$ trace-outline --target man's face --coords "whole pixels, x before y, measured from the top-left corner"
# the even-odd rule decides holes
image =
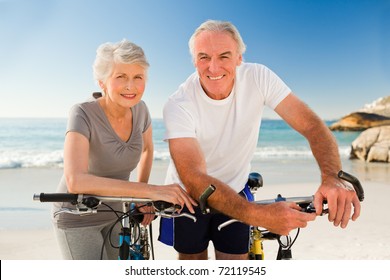
[[[226,98],[231,93],[234,83],[236,67],[240,65],[242,61],[242,55],[238,53],[238,47],[231,35],[225,32],[220,32],[204,31],[195,37],[194,51],[194,64],[197,69],[200,79],[201,84],[204,90],[209,97],[217,100]]]

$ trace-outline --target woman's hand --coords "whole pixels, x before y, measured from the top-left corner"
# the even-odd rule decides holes
[[[155,215],[149,213],[154,213],[154,209],[153,206],[137,205],[138,206],[137,209],[142,213],[147,213],[143,215],[143,219],[141,224],[144,226],[148,226],[155,218]]]
[[[196,201],[191,198],[186,191],[177,184],[172,184],[168,185],[158,186],[153,186],[151,189],[151,193],[150,198],[153,200],[164,200],[162,201],[170,202],[174,204],[179,205],[180,205],[182,209],[185,205],[188,208],[191,213],[195,213],[193,206],[197,206],[197,205]]]

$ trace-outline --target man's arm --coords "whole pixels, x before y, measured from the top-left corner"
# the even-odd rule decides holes
[[[181,180],[186,187],[187,191],[193,198],[198,199],[205,189],[211,184],[216,187],[216,191],[208,198],[208,204],[213,208],[231,217],[239,220],[247,224],[264,227],[273,232],[284,235],[289,233],[293,229],[306,226],[307,222],[315,219],[315,214],[309,214],[301,212],[299,207],[293,203],[282,202],[264,206],[248,202],[227,185],[216,178],[211,177],[207,173],[205,160],[200,147],[196,139],[192,138],[178,138],[169,140],[169,146],[171,155]]]
[[[354,212],[351,220],[356,220],[360,213],[360,203],[354,191],[347,187],[344,182],[337,177],[338,170],[341,170],[341,163],[337,143],[333,135],[321,119],[306,105],[291,93],[276,107],[275,111],[293,128],[304,136],[308,140],[313,154],[319,166],[321,173],[321,184],[315,196],[315,207],[319,215],[322,210],[322,202],[325,198],[328,201],[329,213],[328,219],[336,226],[341,225],[342,229],[346,227],[351,216],[352,206],[354,206]]]

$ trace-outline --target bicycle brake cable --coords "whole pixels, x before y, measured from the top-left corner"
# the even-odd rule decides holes
[[[283,236],[279,236],[278,240],[279,246],[281,246],[283,248],[288,250],[292,248],[292,247],[296,241],[300,232],[300,227],[299,229],[298,227],[297,232],[293,240],[290,235],[285,236],[287,240],[286,244],[283,244],[283,241],[282,243],[281,238]]]

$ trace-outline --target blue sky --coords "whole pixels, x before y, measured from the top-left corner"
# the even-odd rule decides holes
[[[98,45],[108,41],[114,42],[126,38],[143,47],[150,63],[149,80],[144,97],[154,118],[161,117],[163,103],[194,70],[187,46],[188,39],[199,24],[208,19],[228,20],[237,26],[247,46],[244,56],[245,61],[265,64],[280,76],[292,89],[303,100],[324,119],[332,119],[341,117],[380,97],[390,95],[390,1],[386,0],[252,0],[104,0],[0,0],[0,117],[66,117],[69,109],[73,104],[87,99],[93,91],[99,90],[92,76],[92,65]],[[272,112],[267,111],[266,117],[276,117]]]

